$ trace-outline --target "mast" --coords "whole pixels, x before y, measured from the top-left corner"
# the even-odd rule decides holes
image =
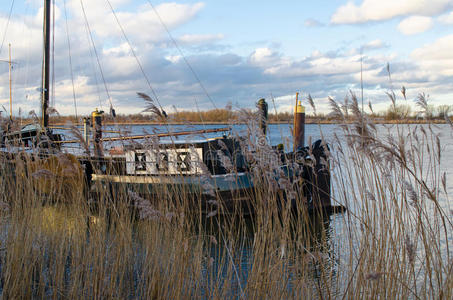
[[[9,44],[9,84],[10,102],[10,120],[12,120],[12,78],[11,74],[12,70],[11,51],[11,44]]]
[[[10,111],[10,121],[12,121],[12,74],[13,64],[16,64],[16,62],[13,62],[11,58],[11,45],[9,42],[9,59],[7,60],[0,60],[0,62],[5,62],[9,64],[9,85]]]
[[[50,14],[51,0],[44,0],[44,11],[43,34],[43,51],[44,49],[42,68],[42,93],[41,97],[42,107],[42,117],[41,124],[44,129],[48,127],[49,117],[47,112],[49,105],[49,89],[50,67],[49,69],[50,61]]]

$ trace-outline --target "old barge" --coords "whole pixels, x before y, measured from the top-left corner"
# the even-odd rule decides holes
[[[205,209],[211,203],[220,203],[224,211],[231,211],[239,207],[249,213],[253,213],[250,203],[256,196],[260,189],[275,192],[280,195],[282,200],[296,204],[296,199],[302,199],[309,210],[321,209],[328,212],[336,209],[331,205],[330,192],[330,173],[327,152],[329,147],[320,140],[309,146],[304,146],[305,110],[296,96],[295,117],[294,150],[286,153],[281,145],[271,146],[267,143],[266,132],[267,105],[264,99],[259,100],[257,117],[259,125],[255,132],[245,136],[240,136],[229,128],[222,128],[133,136],[102,137],[102,116],[97,112],[93,112],[91,123],[93,138],[87,138],[85,144],[92,144],[92,155],[79,159],[84,165],[87,182],[91,192],[110,194],[112,198],[119,193],[132,193],[149,198],[157,198],[167,195],[170,199],[181,194],[195,202],[195,206]],[[177,136],[192,136],[218,133],[217,137],[193,140],[179,141],[172,139]],[[104,149],[104,142],[122,142],[108,149]],[[57,141],[56,144],[75,143],[78,141]],[[132,140],[141,140],[140,143],[124,143]],[[160,139],[170,137],[165,143]],[[85,132],[83,136],[87,137],[91,134]]]

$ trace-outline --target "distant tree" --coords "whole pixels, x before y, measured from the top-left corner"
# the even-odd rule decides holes
[[[385,114],[385,118],[388,120],[403,119],[405,119],[411,116],[412,110],[411,106],[410,106],[406,104],[391,104],[387,110]]]
[[[428,104],[424,112],[425,118],[430,120],[435,118],[436,107],[434,105]]]
[[[453,106],[447,105],[441,105],[437,107],[438,118],[443,119],[450,114],[453,110]]]

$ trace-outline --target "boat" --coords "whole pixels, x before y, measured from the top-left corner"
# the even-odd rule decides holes
[[[104,112],[95,110],[90,117],[84,117],[84,132],[78,139],[67,139],[49,126],[49,105],[50,21],[50,0],[44,0],[44,44],[41,113],[41,124],[30,124],[14,132],[3,132],[1,154],[12,161],[18,154],[33,153],[30,174],[37,170],[36,164],[41,163],[40,168],[48,171],[68,184],[74,181],[74,174],[66,178],[63,168],[50,162],[58,161],[54,158],[63,155],[71,161],[76,161],[80,164],[75,173],[78,177],[83,172],[83,187],[91,199],[100,199],[106,195],[114,202],[116,193],[127,193],[130,199],[156,198],[165,194],[172,198],[176,195],[181,195],[194,202],[195,207],[200,207],[207,213],[212,205],[219,206],[226,213],[239,207],[249,213],[253,213],[250,204],[260,190],[275,189],[283,202],[295,205],[295,199],[303,199],[302,203],[310,210],[320,209],[328,211],[332,210],[330,186],[330,173],[327,154],[328,145],[319,140],[312,145],[305,146],[305,110],[296,93],[294,128],[294,146],[292,151],[285,151],[282,145],[270,146],[266,138],[267,128],[267,102],[261,98],[257,104],[257,128],[253,133],[253,139],[249,136],[239,136],[229,127],[223,128],[161,133],[136,136],[104,136],[103,123]],[[213,137],[180,142],[174,137],[183,136],[199,136],[206,134],[219,134]],[[263,163],[269,166],[267,177],[260,174]],[[79,152],[64,146],[69,144],[78,144]],[[119,146],[114,145],[107,149],[105,142],[120,142]],[[168,137],[166,142],[161,140]]]

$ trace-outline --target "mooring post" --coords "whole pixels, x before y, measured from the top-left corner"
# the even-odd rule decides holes
[[[84,117],[83,119],[84,129],[84,140],[87,146],[89,146],[90,142],[89,137],[90,133],[90,129],[89,124],[90,126],[90,121],[88,117]]]
[[[298,148],[303,148],[304,146],[305,132],[305,108],[301,103],[298,98],[299,93],[296,93],[296,103],[294,113],[294,142],[293,151],[297,151]]]
[[[94,130],[94,145],[95,155],[98,159],[99,158],[103,157],[102,144],[101,145],[102,141],[101,142],[102,136],[102,117],[103,111],[98,111],[97,107],[96,110],[92,112],[92,126]]]
[[[314,170],[311,175],[311,180],[310,180],[313,184],[312,191],[313,203],[315,208],[329,209],[332,207],[331,200],[331,178],[330,169],[327,152],[329,150],[327,145],[320,140],[318,140],[313,144],[312,149],[312,153],[315,160]]]
[[[257,102],[258,112],[259,122],[259,126],[261,130],[263,135],[266,135],[267,129],[268,109],[268,105],[264,98],[262,98]]]

